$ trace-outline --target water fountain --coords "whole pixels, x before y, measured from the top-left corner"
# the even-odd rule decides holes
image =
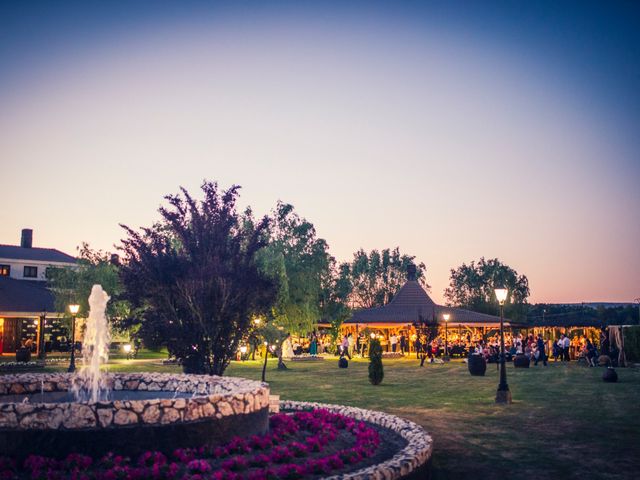
[[[90,312],[87,320],[82,352],[83,356],[83,365],[80,370],[77,380],[73,385],[72,389],[77,401],[89,401],[94,403],[100,400],[107,400],[110,390],[105,382],[106,378],[102,373],[102,365],[107,364],[109,355],[110,333],[107,319],[105,314],[107,305],[110,298],[100,285],[93,285],[89,300]]]
[[[210,444],[223,444],[233,436],[266,432],[268,425],[269,389],[266,384],[241,378],[176,374],[140,373],[122,373],[114,374],[102,372],[101,367],[108,359],[109,334],[105,311],[109,297],[100,285],[94,285],[89,299],[90,311],[83,346],[83,365],[78,373],[22,374],[0,376],[0,453],[20,458],[32,453],[53,456],[76,452],[98,455],[106,451],[122,452],[132,455],[149,449],[170,451],[174,448]]]

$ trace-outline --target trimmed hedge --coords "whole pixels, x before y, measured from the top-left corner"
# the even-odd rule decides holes
[[[372,385],[377,385],[381,383],[384,376],[382,360],[382,348],[379,341],[376,339],[372,339],[370,343],[370,347],[369,354],[370,362],[368,368],[369,376],[369,380]]]

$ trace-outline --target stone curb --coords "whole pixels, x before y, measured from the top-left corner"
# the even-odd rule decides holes
[[[379,464],[361,469],[350,473],[328,477],[323,480],[397,480],[409,476],[427,465],[431,458],[433,449],[433,441],[431,436],[420,426],[415,423],[390,414],[353,407],[310,402],[284,401],[280,402],[280,410],[296,410],[323,409],[359,420],[369,422],[391,430],[398,434],[408,442],[407,446],[388,460]]]
[[[214,417],[218,419],[233,415],[251,414],[269,406],[269,389],[267,384],[242,378],[199,375],[156,373],[122,373],[105,375],[106,384],[113,390],[179,392],[193,395],[188,397],[99,401],[95,403],[88,402],[32,403],[0,403],[0,429],[32,430],[37,429],[84,429],[88,428],[107,429],[130,425],[164,425],[174,423],[191,422]],[[67,392],[78,379],[73,373],[5,375],[0,377],[0,395],[11,395],[36,394],[40,392]]]

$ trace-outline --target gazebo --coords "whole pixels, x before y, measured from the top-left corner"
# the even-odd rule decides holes
[[[458,308],[438,305],[429,296],[416,279],[415,268],[409,269],[407,281],[389,303],[383,306],[355,311],[352,317],[341,324],[343,333],[357,334],[364,329],[376,330],[383,338],[383,345],[392,333],[405,333],[410,338],[415,332],[415,326],[426,323],[443,327],[445,323],[443,314],[449,314],[449,319],[446,323],[453,338],[469,335],[477,336],[486,334],[490,330],[499,329],[500,323],[499,317]],[[510,323],[505,319],[504,326],[510,328]]]

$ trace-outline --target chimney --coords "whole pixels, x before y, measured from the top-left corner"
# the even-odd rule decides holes
[[[22,229],[21,242],[20,246],[23,248],[32,248],[33,229]]]
[[[409,264],[407,267],[407,280],[410,281],[415,281],[416,279],[416,266],[413,264]]]

